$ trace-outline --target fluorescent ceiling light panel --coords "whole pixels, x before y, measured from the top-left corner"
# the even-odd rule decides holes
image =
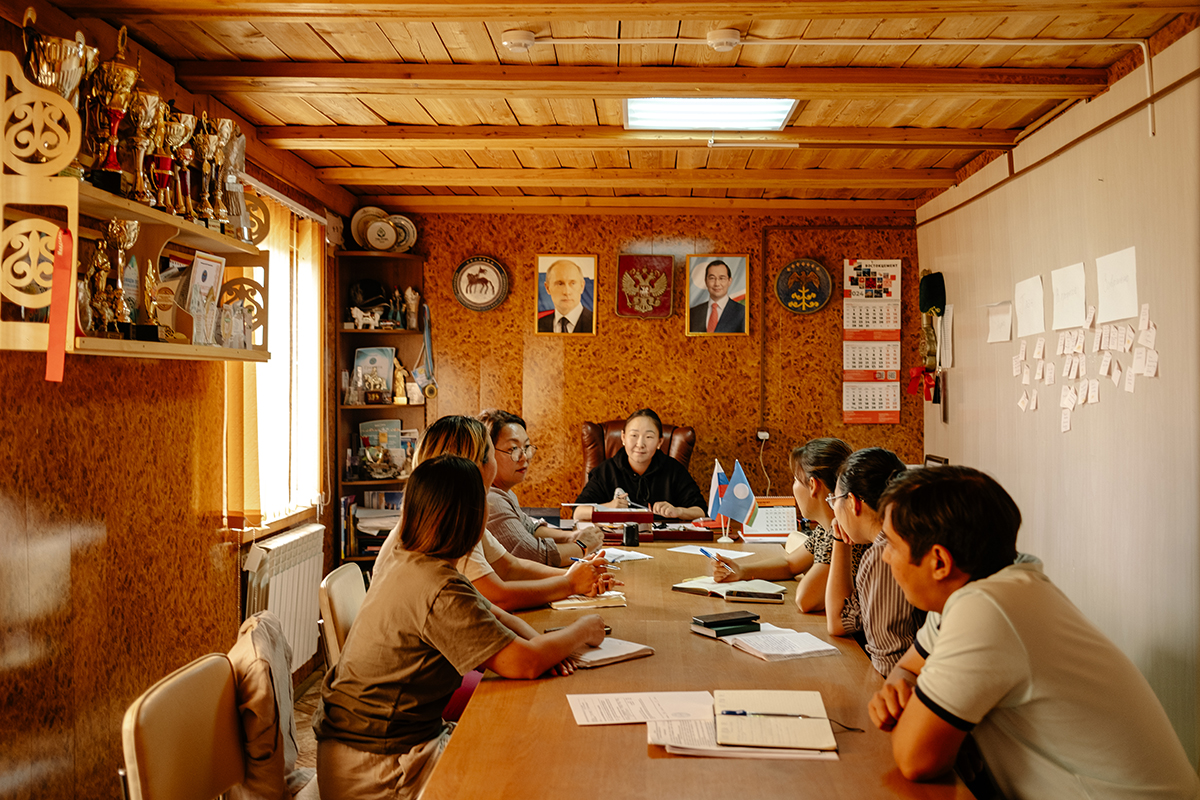
[[[747,98],[632,98],[625,101],[625,128],[647,130],[770,131],[783,130],[798,101],[791,99]]]

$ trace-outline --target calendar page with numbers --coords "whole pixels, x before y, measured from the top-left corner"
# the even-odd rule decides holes
[[[899,423],[901,352],[901,319],[900,298],[902,261],[898,259],[845,259],[843,281],[843,417],[845,423],[894,424]]]
[[[898,424],[900,411],[900,382],[873,383],[845,382],[843,386],[843,419],[845,423],[875,423]]]

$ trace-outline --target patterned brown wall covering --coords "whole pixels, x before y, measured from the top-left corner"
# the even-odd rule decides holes
[[[117,798],[116,769],[122,765],[120,727],[126,705],[156,680],[203,653],[226,650],[233,644],[240,616],[236,550],[219,529],[222,482],[223,382],[222,364],[68,357],[63,384],[44,382],[45,355],[7,352],[0,355],[0,539],[0,778],[5,798]]]
[[[543,507],[574,499],[583,484],[579,431],[581,421],[621,418],[640,406],[654,407],[666,422],[696,426],[698,442],[690,470],[706,493],[714,456],[729,470],[740,459],[756,492],[766,492],[755,436],[761,420],[771,435],[763,455],[774,496],[791,494],[787,456],[793,446],[819,434],[841,436],[856,447],[879,445],[893,449],[906,462],[920,461],[923,453],[921,400],[904,395],[899,426],[841,424],[841,298],[836,296],[821,312],[802,317],[784,309],[770,291],[770,281],[791,260],[811,256],[825,265],[840,288],[842,258],[903,258],[903,364],[915,364],[918,328],[916,240],[914,230],[883,219],[878,225],[843,225],[836,220],[746,216],[648,216],[414,215],[420,234],[417,250],[427,255],[425,283],[433,316],[440,413],[474,414],[486,407],[500,406],[526,417],[533,441],[541,447],[527,481],[516,491],[524,504]],[[749,336],[685,337],[685,256],[697,253],[749,253],[752,273],[749,301],[751,323]],[[597,335],[553,336],[534,332],[537,253],[594,253],[598,259]],[[636,320],[615,315],[617,255],[625,253],[670,254],[676,258],[673,316],[663,321]],[[464,308],[453,296],[450,280],[459,262],[477,253],[497,258],[510,271],[510,296],[496,309],[481,314]],[[761,258],[764,230],[768,253],[768,293],[764,296]]]

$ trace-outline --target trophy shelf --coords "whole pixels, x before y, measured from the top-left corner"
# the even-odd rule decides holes
[[[169,360],[267,362],[271,354],[265,350],[250,350],[198,345],[111,339],[92,337],[75,337],[74,354],[131,358],[148,358]]]

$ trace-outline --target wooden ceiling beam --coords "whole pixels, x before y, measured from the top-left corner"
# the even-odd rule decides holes
[[[333,167],[318,170],[321,179],[331,183],[349,185],[415,186],[553,188],[567,186],[583,188],[696,189],[791,189],[808,188],[851,189],[944,189],[955,185],[955,171],[945,169],[908,170],[900,169],[619,169],[525,169],[387,168]]]
[[[400,150],[583,149],[708,148],[710,133],[691,131],[639,131],[610,126],[316,126],[262,127],[257,130],[258,141],[273,147],[295,151],[316,150]],[[723,132],[714,135],[722,143],[736,142],[794,144],[801,148],[976,149],[1013,149],[1018,132],[999,129],[811,127],[759,133]]]
[[[407,21],[482,20],[610,21],[615,20],[722,20],[733,24],[758,20],[797,20],[839,18],[898,18],[964,16],[980,17],[1071,14],[1124,15],[1139,11],[1153,13],[1185,13],[1195,11],[1195,3],[1184,0],[1019,0],[986,3],[981,0],[843,0],[833,3],[823,0],[563,0],[512,0],[505,2],[478,0],[425,0],[421,2],[399,2],[395,0],[338,0],[298,2],[283,0],[105,0],[103,16],[128,23],[151,19],[184,20],[221,20],[286,19],[293,22],[346,20],[353,21],[375,18],[401,19]],[[59,7],[78,16],[97,14],[96,3],[68,0]]]
[[[1107,88],[1107,71],[1100,69],[956,69],[852,67],[645,67],[477,65],[440,65],[385,63],[212,62],[192,61],[176,65],[176,81],[197,93],[400,95],[443,99],[467,97],[533,98],[612,98],[678,96],[713,97],[785,97],[797,99],[906,97],[1036,99],[1091,98]]]
[[[382,207],[393,212],[470,214],[479,213],[612,215],[640,214],[745,215],[794,214],[800,213],[843,218],[877,217],[915,220],[914,202],[910,200],[845,200],[671,197],[527,196],[514,197],[382,195],[360,197],[360,203]]]

